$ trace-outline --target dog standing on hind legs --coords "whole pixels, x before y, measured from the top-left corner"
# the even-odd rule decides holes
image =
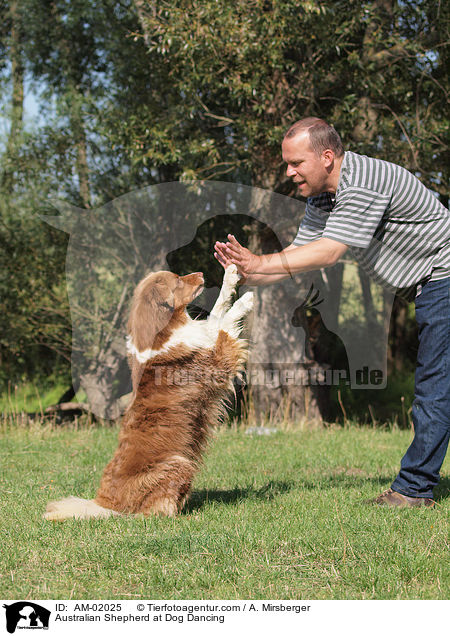
[[[48,503],[44,519],[56,521],[72,518],[102,518],[122,514],[159,514],[173,516],[181,510],[187,498],[211,429],[218,421],[225,410],[224,401],[233,389],[233,378],[242,371],[246,356],[246,342],[239,338],[242,328],[241,320],[253,309],[253,293],[247,292],[232,305],[232,297],[239,278],[236,267],[232,265],[226,269],[220,294],[207,320],[191,320],[185,308],[203,289],[204,281],[201,272],[181,277],[166,271],[149,274],[138,285],[134,293],[128,328],[127,347],[132,375],[133,391],[132,400],[122,419],[118,448],[105,470],[95,499],[89,500],[72,497]]]

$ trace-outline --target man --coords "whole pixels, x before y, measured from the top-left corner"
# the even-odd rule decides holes
[[[334,265],[350,247],[355,258],[376,281],[409,299],[415,297],[417,322],[419,327],[419,345],[415,381],[415,398],[412,411],[415,436],[401,463],[400,471],[390,488],[372,501],[377,504],[400,507],[434,506],[433,489],[439,480],[439,472],[445,457],[450,435],[450,213],[417,178],[400,166],[344,150],[339,136],[334,128],[319,118],[310,117],[297,122],[288,130],[282,143],[282,156],[287,165],[287,174],[298,184],[299,194],[307,198],[306,212],[295,241],[280,253],[260,256],[252,253],[229,234],[227,243],[215,243],[215,256],[224,267],[236,263],[246,285],[262,285],[275,282],[291,275]]]

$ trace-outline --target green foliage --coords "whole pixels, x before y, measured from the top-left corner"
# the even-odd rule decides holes
[[[38,377],[41,369],[35,370],[31,373],[33,377],[32,381],[22,378],[20,382],[12,381],[6,377],[1,385],[5,387],[0,395],[0,411],[6,418],[7,414],[14,416],[23,413],[42,414],[48,406],[55,405],[71,383],[71,378],[64,367],[61,369],[49,369],[49,374],[45,377]]]
[[[66,356],[69,345],[67,304],[64,289],[64,235],[42,227],[32,216],[49,196],[65,198],[82,207],[97,206],[140,186],[174,180],[215,179],[246,183],[289,194],[293,191],[284,174],[279,147],[285,128],[303,115],[317,114],[330,120],[342,134],[347,148],[398,162],[419,174],[424,181],[445,199],[449,160],[447,92],[449,5],[431,0],[357,2],[347,0],[325,3],[312,0],[252,0],[233,2],[170,0],[166,2],[97,0],[14,0],[0,2],[1,96],[9,121],[2,139],[0,234],[2,253],[0,339],[3,378],[48,370],[49,346]],[[32,87],[39,101],[40,125],[32,125],[22,116],[25,91]],[[203,245],[203,254],[212,246]]]
[[[70,326],[66,293],[62,278],[66,244],[65,238],[44,224],[36,214],[32,215],[16,204],[3,201],[1,207],[0,248],[0,355],[1,359],[0,386],[4,389],[9,381],[16,382],[24,375],[29,379],[33,378],[38,381],[39,376],[51,373],[60,359],[69,356]],[[59,355],[51,355],[48,349],[50,344]]]
[[[0,44],[10,55],[10,68],[14,69],[14,55],[26,66],[30,83],[39,95],[41,116],[46,122],[37,127],[29,124],[17,134],[6,139],[1,169],[0,250],[0,357],[1,361],[0,382],[5,388],[8,383],[48,374],[65,359],[70,359],[71,329],[64,275],[67,235],[52,229],[38,218],[38,212],[54,214],[43,210],[48,197],[63,197],[82,204],[107,192],[107,199],[130,188],[130,181],[124,178],[118,192],[110,187],[118,173],[125,168],[111,148],[106,149],[101,132],[102,99],[108,93],[104,45],[111,41],[117,49],[118,41],[128,43],[129,27],[123,27],[120,33],[120,18],[129,25],[134,15],[117,10],[106,20],[112,2],[35,2],[31,0],[20,3],[5,3],[6,21],[0,37]],[[18,7],[16,20],[21,32],[20,45],[12,49],[12,6]],[[10,86],[5,81],[3,101],[7,101],[15,76],[10,69]],[[23,77],[16,77],[16,83],[23,81]],[[95,188],[91,198],[90,187]]]
[[[157,119],[139,129],[139,139],[146,149],[140,156],[176,163],[183,156],[183,169],[200,178],[216,178],[237,169],[255,185],[281,187],[279,144],[287,126],[304,115],[315,114],[329,118],[342,134],[347,146],[359,151],[395,160],[422,173],[428,183],[445,188],[439,169],[445,169],[446,123],[442,115],[446,91],[443,76],[446,60],[442,45],[445,40],[447,9],[427,1],[412,3],[359,3],[342,0],[332,3],[255,0],[251,2],[217,2],[206,0],[193,4],[184,0],[174,0],[156,8],[152,2],[138,2],[145,41],[152,56],[166,65],[169,81],[164,94],[166,108]]]
[[[394,372],[388,375],[387,386],[382,389],[352,389],[344,385],[333,387],[332,392],[332,419],[342,422],[349,420],[355,420],[362,423],[367,423],[376,426],[397,425],[401,428],[408,428],[412,427],[411,410],[414,394],[414,370],[411,368],[402,372]]]

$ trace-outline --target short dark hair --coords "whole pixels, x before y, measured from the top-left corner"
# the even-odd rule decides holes
[[[301,132],[307,131],[308,133],[312,149],[320,156],[325,150],[330,149],[339,157],[343,155],[344,150],[341,138],[333,126],[329,125],[326,121],[317,117],[307,117],[292,124],[285,134],[285,139],[289,139],[294,137]]]

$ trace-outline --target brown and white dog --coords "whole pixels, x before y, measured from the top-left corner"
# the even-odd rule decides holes
[[[220,295],[207,320],[191,320],[185,308],[203,289],[204,281],[201,272],[181,277],[168,271],[151,273],[138,284],[134,294],[128,328],[127,346],[132,375],[133,398],[122,419],[118,447],[113,458],[106,467],[95,499],[89,500],[72,497],[48,503],[44,519],[56,521],[68,518],[102,518],[120,514],[160,514],[172,516],[181,510],[187,497],[211,428],[219,419],[224,410],[224,400],[232,389],[234,377],[242,370],[246,355],[245,341],[239,338],[242,327],[241,321],[253,308],[253,293],[247,292],[230,307],[233,294],[239,278],[236,268],[233,264],[226,269]]]

